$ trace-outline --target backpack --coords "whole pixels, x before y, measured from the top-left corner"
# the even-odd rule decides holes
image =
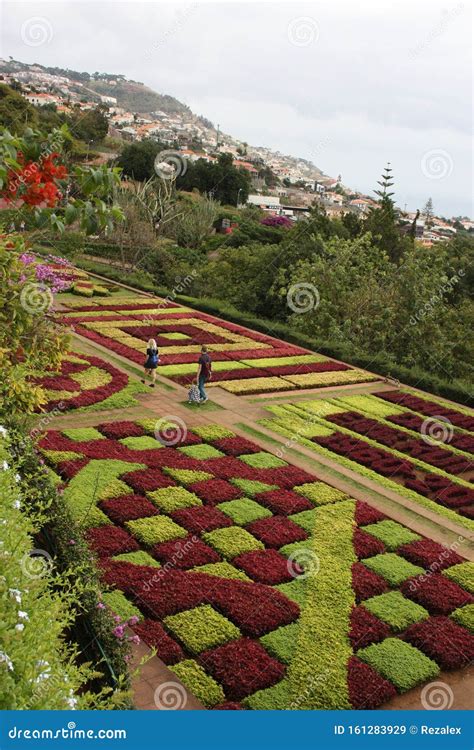
[[[199,389],[197,385],[193,383],[190,387],[188,394],[188,402],[191,403],[196,403],[200,402],[200,394]]]

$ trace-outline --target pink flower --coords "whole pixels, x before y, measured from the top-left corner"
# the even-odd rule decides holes
[[[131,617],[128,622],[129,625],[132,626],[136,625],[139,621],[139,620],[138,616],[135,616],[135,615]]]
[[[115,615],[114,618],[115,621],[120,623],[121,621],[121,617],[117,615]]]
[[[124,635],[124,627],[123,625],[119,625],[113,630],[113,634],[118,638],[122,638]]]
[[[135,635],[128,639],[130,642],[136,645],[138,645],[140,644],[140,640],[139,636]]]
[[[77,542],[73,539],[70,539],[69,542],[70,545],[75,545],[76,543]]]
[[[101,602],[100,602],[96,605],[97,607],[97,609],[105,609],[105,605]]]

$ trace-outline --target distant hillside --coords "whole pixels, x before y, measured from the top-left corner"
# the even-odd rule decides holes
[[[172,96],[164,94],[159,94],[147,87],[141,83],[131,81],[116,79],[117,83],[113,84],[105,80],[91,80],[85,85],[93,91],[100,95],[112,96],[116,98],[119,106],[129,111],[143,113],[141,114],[150,113],[156,111],[161,111],[171,114],[191,114],[191,110],[185,105]]]
[[[156,111],[161,111],[171,114],[191,114],[189,107],[170,95],[157,93],[141,83],[126,79],[122,74],[112,74],[80,72],[67,68],[43,66],[37,63],[32,65],[13,60],[3,61],[2,68],[3,72],[12,73],[19,71],[27,71],[33,69],[54,75],[67,77],[72,81],[80,83],[89,91],[94,92],[98,95],[114,96],[120,106],[127,110],[144,114]],[[80,92],[80,88],[75,90]]]

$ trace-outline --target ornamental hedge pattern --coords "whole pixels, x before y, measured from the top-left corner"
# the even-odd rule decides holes
[[[386,391],[375,395],[364,395],[305,401],[267,407],[274,417],[260,422],[291,439],[296,433],[299,442],[361,474],[365,475],[469,529],[474,529],[474,437],[472,431],[474,419],[467,414],[467,410],[459,411],[405,392]],[[418,409],[419,413],[408,411],[408,407]]]
[[[79,334],[140,365],[144,364],[146,343],[151,338],[156,339],[160,352],[159,374],[185,386],[190,384],[196,371],[196,365],[201,346],[205,344],[211,348],[213,363],[213,376],[208,386],[218,385],[231,393],[241,395],[364,382],[378,380],[377,376],[271,337],[160,298],[145,297],[138,294],[134,297],[123,297],[114,301],[96,296],[85,304],[83,300],[64,299],[63,306],[68,310],[57,313],[58,321],[75,329]],[[90,293],[94,287],[90,282]]]
[[[47,401],[42,405],[41,410],[50,412],[56,409],[60,412],[72,410],[89,410],[123,408],[137,405],[136,395],[147,390],[140,382],[133,381],[126,373],[97,356],[72,353],[63,358],[60,372],[48,374],[40,378],[35,378],[34,382],[44,388]]]
[[[204,425],[189,431],[184,441],[172,447],[153,446],[147,422],[122,421],[85,428],[49,431],[39,440],[39,449],[64,483],[64,499],[85,531],[92,553],[99,558],[108,603],[117,613],[133,613],[139,619],[134,630],[208,709],[321,709],[376,708],[395,695],[436,678],[440,670],[464,668],[474,656],[474,622],[473,567],[457,553],[411,531],[364,502],[354,500],[309,473],[286,463],[219,425]]]

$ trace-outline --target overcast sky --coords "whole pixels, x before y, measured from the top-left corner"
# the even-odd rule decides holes
[[[3,2],[1,56],[81,70],[120,73],[174,96],[239,139],[310,159],[331,177],[341,174],[345,184],[370,194],[387,160],[394,169],[396,199],[401,208],[420,209],[431,195],[437,213],[447,215],[472,215],[471,96],[471,8],[468,0],[328,0],[310,3],[284,2],[240,3],[91,1]]]

